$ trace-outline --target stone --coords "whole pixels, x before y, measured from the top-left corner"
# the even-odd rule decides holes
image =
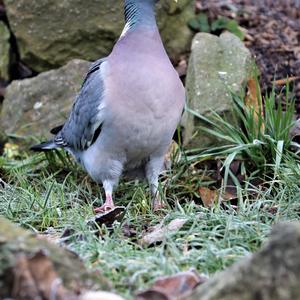
[[[4,0],[11,29],[16,37],[22,61],[34,70],[40,72],[64,65],[71,59],[78,58],[92,61],[107,55],[111,50],[124,25],[123,10],[123,0],[88,0],[84,1],[78,0],[54,0],[50,1],[40,0]],[[194,16],[194,0],[183,0],[178,8],[174,7],[173,0],[162,0],[158,5],[158,21],[162,36],[170,56],[174,59],[182,52],[188,50],[192,36],[192,33],[186,25],[188,20]]]
[[[177,3],[173,0],[165,0],[158,9],[157,12],[158,25],[159,27],[161,36],[169,56],[172,61],[177,61],[180,55],[181,54],[189,51],[193,35],[193,33],[187,25],[188,21],[194,17],[194,1],[186,0],[179,0]]]
[[[120,296],[110,292],[100,291],[95,292],[91,292],[89,291],[80,296],[78,300],[126,300]]]
[[[8,220],[0,216],[0,299],[66,299],[70,300],[89,299],[85,294],[80,299],[78,294],[90,291],[90,293],[97,290],[112,290],[111,283],[102,275],[100,271],[92,271],[87,269],[81,260],[77,255],[47,238],[46,235],[38,235],[23,229],[12,223]],[[119,300],[122,298],[114,298]]]
[[[6,135],[14,135],[27,137],[31,136],[44,137],[50,137],[49,129],[64,123],[70,111],[76,95],[79,91],[85,75],[91,63],[81,60],[73,60],[66,65],[56,70],[53,70],[42,73],[35,77],[27,79],[14,81],[7,87],[0,118],[0,128],[4,131]]]
[[[5,80],[6,81],[10,80],[9,79],[9,74],[10,54],[10,42],[9,44],[10,36],[10,32],[5,23],[1,21],[0,22],[0,78]]]
[[[250,75],[252,63],[251,55],[249,51],[238,37],[228,32],[224,32],[220,37],[207,33],[199,33],[193,38],[191,55],[189,61],[186,80],[187,102],[187,107],[199,114],[207,116],[213,111],[220,113],[224,113],[230,110],[232,101],[231,98],[231,92],[239,92]],[[185,112],[182,122],[184,130],[184,143],[186,144],[190,141],[195,129],[200,122],[195,119],[191,113]],[[193,146],[204,146],[209,145],[215,142],[214,138],[200,131],[197,136],[192,142]]]

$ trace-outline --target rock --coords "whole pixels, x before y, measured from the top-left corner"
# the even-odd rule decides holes
[[[251,256],[240,261],[224,271],[217,274],[196,289],[188,299],[193,300],[254,300],[258,299],[265,300],[293,300],[300,299],[300,259],[299,255],[300,251],[300,222],[287,222],[275,226],[270,239],[259,251]]]
[[[82,295],[78,300],[124,300],[124,298],[123,298],[118,295],[108,292],[100,291],[101,292],[97,291],[99,292],[88,292]]]
[[[32,232],[21,229],[4,218],[0,217],[0,299],[36,299],[79,300],[78,294],[83,293],[88,290],[102,289],[106,290],[111,289],[111,285],[107,279],[99,272],[92,272],[87,270],[78,256],[71,252],[47,240],[41,236],[35,236]]]
[[[62,66],[72,59],[77,58],[93,61],[109,53],[115,41],[119,36],[124,25],[123,16],[123,0],[88,0],[84,1],[78,0],[55,0],[51,1],[31,0],[4,0],[9,21],[12,30],[16,38],[22,60],[35,71],[39,72]],[[194,5],[193,0],[183,0],[178,10],[169,4],[175,0],[163,0],[158,5],[158,22],[167,48],[172,58],[176,57],[179,53],[188,49],[192,34],[186,25],[187,21],[193,16]]]
[[[187,99],[187,106],[199,114],[208,116],[212,110],[223,114],[231,108],[231,96],[229,91],[237,92],[241,90],[244,82],[246,82],[250,74],[252,63],[250,51],[244,45],[238,37],[228,32],[224,32],[220,37],[206,33],[198,33],[194,38],[192,44],[192,51],[189,61],[186,81]],[[183,117],[182,127],[184,127],[184,143],[187,144],[193,135],[194,127],[199,122],[194,124],[194,116],[190,113],[186,112]],[[200,133],[192,143],[203,147],[214,142],[213,138],[204,133]]]
[[[188,0],[181,0],[176,3],[174,0],[165,0],[163,7],[165,9],[158,9],[157,16],[159,29],[165,46],[169,56],[170,56],[171,60],[176,61],[182,52],[187,52],[190,48],[191,43],[193,34],[187,25],[189,20],[194,17],[194,1]]]
[[[33,136],[39,136],[50,137],[49,129],[63,123],[71,110],[72,104],[76,95],[79,90],[85,75],[91,63],[81,60],[73,60],[66,65],[58,69],[42,73],[33,78],[13,81],[7,88],[0,118],[1,122],[0,127],[8,135]]]
[[[8,81],[9,79],[9,74],[10,54],[10,45],[9,41],[10,37],[10,33],[7,27],[4,22],[0,21],[0,78],[5,80]]]

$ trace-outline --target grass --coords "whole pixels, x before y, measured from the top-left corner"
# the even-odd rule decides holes
[[[56,173],[47,171],[47,161],[39,155],[26,158],[24,166],[18,161],[9,161],[9,168],[6,172],[4,188],[0,190],[0,214],[17,223],[36,232],[43,232],[51,228],[58,235],[63,233],[66,228],[72,229],[72,234],[64,239],[65,244],[81,256],[89,267],[99,269],[111,280],[116,291],[129,299],[136,291],[147,287],[159,276],[168,275],[194,267],[201,273],[209,275],[221,270],[257,249],[267,237],[273,224],[282,220],[299,219],[300,207],[299,199],[300,189],[297,184],[300,176],[300,168],[293,162],[281,171],[277,180],[272,180],[267,189],[252,187],[240,191],[237,209],[229,203],[217,204],[211,208],[203,208],[196,189],[206,183],[200,179],[202,175],[188,168],[181,169],[181,176],[172,180],[177,171],[168,175],[169,187],[166,195],[171,206],[163,215],[152,214],[149,206],[150,198],[147,187],[142,183],[122,182],[116,196],[117,203],[128,205],[125,218],[121,223],[116,223],[111,231],[102,227],[100,236],[95,235],[85,223],[93,215],[92,205],[101,199],[93,182],[87,178],[81,170],[71,165],[63,167],[62,163],[56,156],[56,165],[52,166]],[[136,242],[141,238],[148,227],[162,222],[167,225],[173,219],[185,217],[188,221],[178,232],[167,235],[162,243],[155,246],[143,248]],[[124,237],[124,223],[135,229],[136,233],[132,238]],[[2,160],[2,169],[7,167]],[[249,191],[255,191],[255,198]],[[35,165],[29,163],[31,158]],[[178,169],[184,165],[178,164]]]
[[[50,232],[60,237],[67,227],[71,233],[63,238],[64,243],[82,257],[88,267],[100,270],[112,283],[116,292],[130,300],[138,290],[147,288],[159,276],[172,274],[192,268],[209,276],[214,273],[221,270],[258,249],[268,236],[273,224],[280,221],[300,219],[300,188],[298,184],[300,177],[300,164],[295,155],[288,155],[282,150],[283,159],[278,162],[277,142],[267,144],[275,151],[272,159],[262,164],[261,173],[253,172],[246,176],[242,186],[238,186],[236,203],[220,202],[209,208],[203,207],[198,188],[205,186],[210,186],[214,181],[210,170],[198,168],[195,162],[206,159],[207,152],[187,151],[174,165],[172,171],[162,176],[161,181],[166,184],[165,197],[170,205],[162,214],[154,214],[150,208],[150,194],[146,183],[122,181],[115,196],[116,203],[127,206],[126,214],[122,222],[114,224],[112,229],[101,227],[97,236],[85,222],[93,216],[92,206],[102,202],[101,194],[98,186],[63,152],[57,152],[45,155],[39,154],[16,153],[10,156],[8,152],[0,158],[0,171],[3,188],[0,188],[0,214],[24,227],[37,232]],[[177,218],[184,218],[188,220],[179,231],[167,234],[162,242],[150,247],[142,247],[138,242],[149,228],[160,223],[166,224]],[[210,151],[208,156],[223,155],[225,168],[235,151],[235,145],[220,150],[226,152]],[[264,176],[263,185],[255,186],[251,184],[251,176]],[[125,226],[135,231],[130,238],[125,233]],[[241,148],[244,154],[249,155],[249,151]],[[271,172],[264,172],[267,165]],[[229,168],[227,176],[231,175]],[[284,126],[291,126],[289,122]],[[256,162],[253,158],[252,165]]]
[[[264,97],[264,102],[260,94],[257,76],[254,80],[254,91],[251,92],[256,94],[252,104],[245,105],[244,100],[247,98],[242,91],[240,94],[232,94],[232,112],[227,118],[215,112],[211,111],[211,117],[206,117],[191,110],[189,111],[208,125],[200,128],[205,132],[221,140],[221,146],[212,147],[191,157],[192,161],[210,157],[225,156],[223,167],[225,171],[225,186],[229,175],[237,183],[230,169],[231,163],[236,159],[242,160],[242,168],[249,174],[255,171],[261,176],[275,176],[278,169],[282,163],[291,158],[298,159],[294,149],[299,149],[299,145],[291,140],[289,133],[295,122],[294,118],[295,102],[290,92],[289,86],[284,87],[285,93],[275,94],[275,85],[271,92]],[[285,108],[283,108],[283,99],[285,99]]]

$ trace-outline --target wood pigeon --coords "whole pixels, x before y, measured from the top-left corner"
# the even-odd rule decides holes
[[[181,117],[185,100],[185,90],[164,49],[155,19],[155,0],[124,0],[125,26],[111,53],[106,57],[98,60],[92,64],[86,76],[68,119],[64,125],[53,129],[52,133],[56,134],[53,140],[32,147],[32,150],[40,151],[58,148],[64,148],[74,156],[77,162],[81,164],[90,176],[98,183],[102,183],[105,191],[105,203],[100,207],[95,209],[95,212],[102,212],[115,208],[112,196],[113,190],[117,185],[121,174],[142,175],[149,181],[152,196],[154,209],[159,209],[163,204],[158,189],[158,177],[163,168],[164,158]]]

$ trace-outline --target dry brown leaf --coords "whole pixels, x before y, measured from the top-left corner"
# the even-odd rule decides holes
[[[148,246],[157,242],[159,242],[163,241],[165,237],[168,233],[177,232],[186,223],[187,219],[181,218],[179,219],[175,219],[171,221],[168,225],[164,226],[161,224],[155,226],[152,232],[148,233],[140,240],[140,244],[146,246]]]
[[[202,187],[198,189],[201,197],[201,199],[205,207],[211,207],[217,200],[224,201],[230,201],[236,199],[237,197],[236,195],[228,191],[226,191],[222,193],[218,190],[211,189],[206,187]]]
[[[237,195],[234,194],[230,192],[226,191],[225,193],[222,193],[221,197],[223,202],[224,201],[230,201],[236,199],[237,199]]]
[[[125,214],[126,208],[123,206],[115,206],[114,208],[108,211],[101,213],[96,214],[96,215],[87,221],[87,223],[88,225],[93,227],[96,222],[100,227],[104,224],[108,227],[112,227],[113,223],[116,221],[121,221],[123,218]]]
[[[247,83],[247,87],[248,89],[247,94],[245,98],[245,105],[250,108],[253,108],[254,112],[254,117],[257,124],[258,124],[260,114],[262,118],[264,118],[263,109],[263,105],[262,101],[260,88],[258,84],[255,82],[257,82],[255,78],[250,78]],[[262,133],[264,130],[264,125],[263,123],[259,129]]]
[[[218,192],[217,190],[213,190],[206,187],[200,187],[199,190],[199,194],[200,192],[201,199],[205,207],[211,207],[215,202],[218,198]]]
[[[202,283],[206,281],[206,277],[200,276],[195,270],[191,270],[179,273],[172,276],[168,276],[159,278],[155,281],[151,288],[145,291],[140,293],[136,296],[136,300],[161,300],[159,299],[168,300],[175,300],[186,299],[195,287]]]
[[[124,223],[126,224],[123,224],[122,228],[122,232],[125,238],[126,237],[131,238],[135,238],[137,235],[137,231],[135,227],[135,226],[127,224],[129,223]]]
[[[172,165],[172,162],[176,162],[177,163],[180,161],[181,157],[181,153],[179,145],[173,140],[168,149],[167,153],[165,154],[164,161],[164,169],[167,170],[171,169]]]

